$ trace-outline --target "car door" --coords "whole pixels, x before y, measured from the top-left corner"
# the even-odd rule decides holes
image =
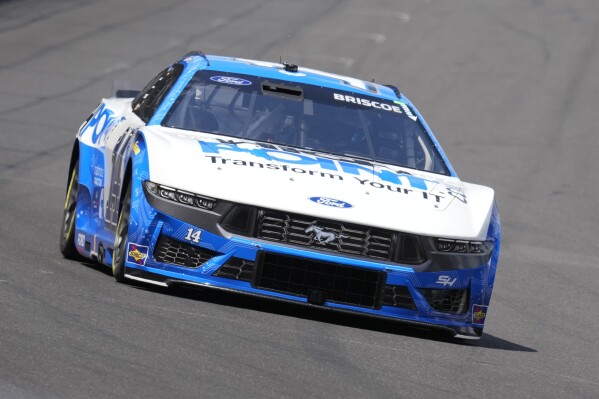
[[[182,72],[184,66],[176,64],[160,72],[136,97],[124,111],[118,124],[106,135],[105,146],[105,155],[106,175],[111,177],[105,184],[105,212],[105,228],[114,232],[118,223],[120,198],[123,188],[124,175],[126,171],[126,164],[128,155],[136,137],[138,128],[150,120]]]

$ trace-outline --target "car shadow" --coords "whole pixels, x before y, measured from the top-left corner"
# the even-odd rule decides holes
[[[223,306],[228,306],[292,317],[349,327],[391,334],[430,340],[454,345],[469,346],[515,352],[537,352],[536,350],[504,339],[485,332],[480,340],[472,340],[456,339],[449,333],[445,331],[413,326],[392,320],[333,311],[329,309],[312,305],[292,303],[274,300],[233,292],[223,292],[218,290],[180,285],[175,285],[168,288],[163,288],[136,282],[130,282],[131,287],[186,299],[207,302]]]
[[[86,259],[82,260],[80,260],[80,263],[85,266],[91,269],[95,270],[111,277],[113,276],[112,273],[112,269],[109,267],[105,265]]]

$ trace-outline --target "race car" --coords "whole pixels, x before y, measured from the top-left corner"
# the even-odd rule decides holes
[[[68,258],[87,257],[109,267],[118,282],[135,281],[166,287],[179,283],[242,293],[339,311],[385,318],[423,327],[444,329],[457,338],[478,339],[482,333],[494,283],[500,248],[500,221],[493,189],[461,181],[420,113],[398,88],[288,64],[210,55],[193,51],[163,70],[141,91],[120,90],[114,98],[104,99],[78,130],[72,151],[60,243],[61,253]]]

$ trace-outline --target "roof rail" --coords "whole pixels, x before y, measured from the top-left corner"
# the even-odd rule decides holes
[[[201,51],[199,51],[195,50],[197,51],[191,51],[185,54],[182,58],[182,59],[193,56],[199,56],[203,57],[206,61],[208,66],[210,66],[210,62],[206,55]]]
[[[389,84],[385,84],[384,86],[389,88],[395,93],[398,98],[401,98],[401,93],[399,89],[399,88],[394,85]]]

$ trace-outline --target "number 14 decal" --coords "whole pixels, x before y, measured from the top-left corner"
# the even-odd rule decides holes
[[[194,242],[194,243],[198,243],[200,240],[201,234],[201,230],[194,230],[193,228],[189,228],[187,231],[187,235],[183,238],[186,240]]]

